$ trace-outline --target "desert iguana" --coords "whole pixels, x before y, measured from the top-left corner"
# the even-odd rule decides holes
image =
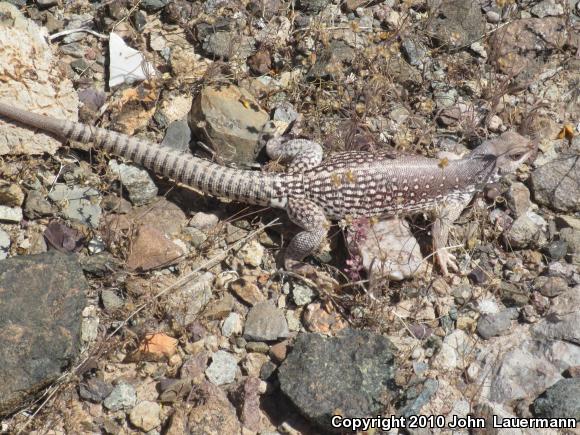
[[[269,156],[290,164],[288,173],[264,173],[257,171],[233,169],[142,140],[105,129],[53,118],[18,109],[10,104],[0,102],[0,117],[65,138],[87,143],[92,142],[98,147],[112,154],[128,159],[153,171],[212,195],[250,204],[270,206],[285,209],[290,219],[303,229],[291,241],[285,253],[285,267],[290,268],[317,249],[325,239],[331,220],[376,216],[380,217],[403,216],[420,212],[427,212],[435,219],[432,230],[434,252],[443,273],[448,274],[448,267],[457,270],[453,257],[447,249],[449,229],[478,190],[505,174],[513,172],[530,156],[534,148],[531,142],[515,132],[506,132],[497,138],[484,142],[463,158],[452,160],[429,158],[417,155],[396,155],[386,152],[373,153],[358,151],[339,152],[324,160],[322,146],[306,139],[296,139],[283,142],[280,136],[272,139],[265,145]]]

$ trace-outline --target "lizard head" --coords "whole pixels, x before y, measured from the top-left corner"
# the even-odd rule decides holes
[[[537,149],[537,145],[533,142],[517,133],[509,131],[504,133],[498,137],[484,142],[478,147],[472,151],[471,156],[484,157],[482,156],[495,157],[495,166],[499,176],[515,172],[518,167],[536,153]]]

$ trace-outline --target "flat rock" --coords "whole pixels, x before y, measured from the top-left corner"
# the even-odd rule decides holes
[[[127,261],[127,268],[131,270],[138,270],[145,271],[161,267],[165,267],[175,263],[184,254],[182,249],[177,245],[167,238],[167,236],[155,228],[148,225],[142,225],[139,229],[137,235],[132,244],[132,250]]]
[[[247,317],[244,332],[244,338],[257,341],[270,341],[288,337],[289,332],[287,322],[282,311],[275,307],[272,302],[266,301],[254,305],[250,310]]]
[[[0,415],[8,414],[25,401],[55,380],[79,353],[81,314],[86,302],[84,292],[89,288],[75,256],[69,256],[52,251],[44,254],[9,258],[0,262],[0,284],[2,295],[2,302],[0,306],[0,380]]]
[[[342,417],[366,417],[375,416],[383,410],[390,395],[387,385],[392,382],[395,370],[394,357],[395,348],[387,338],[365,331],[357,331],[348,329],[331,338],[325,338],[319,334],[307,333],[298,335],[292,350],[279,369],[279,377],[281,390],[292,402],[304,416],[321,427],[330,428],[331,417],[339,410]]]
[[[217,154],[226,161],[241,163],[252,163],[258,151],[259,135],[269,118],[268,113],[261,109],[251,94],[245,89],[230,85],[230,86],[215,87],[209,86],[204,88],[194,102],[188,119],[190,128],[194,134],[212,144]],[[204,127],[200,128],[200,122],[206,123]]]
[[[23,213],[21,207],[11,207],[0,205],[0,221],[3,222],[19,223],[23,218]]]
[[[380,220],[375,224],[366,223],[350,226],[348,235],[349,245],[360,254],[363,268],[370,275],[371,283],[383,279],[389,279],[399,281],[421,273],[425,272],[427,265],[422,256],[419,245],[405,221],[397,219]]]
[[[99,205],[100,199],[100,193],[95,189],[90,187],[80,186],[69,186],[65,184],[56,184],[48,195],[49,199],[55,203],[59,207],[61,212],[66,218],[76,220],[89,225],[94,228],[98,227],[102,211]]]

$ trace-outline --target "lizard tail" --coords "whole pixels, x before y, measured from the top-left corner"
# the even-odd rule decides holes
[[[105,129],[84,124],[37,114],[16,108],[6,103],[0,102],[0,116],[27,126],[50,132],[60,137],[84,143],[94,143],[96,147],[102,149],[111,154],[125,158],[133,162],[174,180],[213,195],[258,205],[276,205],[275,199],[281,195],[282,176],[265,174],[255,171],[234,169],[222,166],[209,161],[143,140]]]

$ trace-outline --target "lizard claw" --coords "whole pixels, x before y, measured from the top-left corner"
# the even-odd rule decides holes
[[[458,272],[459,268],[457,264],[456,257],[445,249],[439,251],[436,255],[438,263],[444,276],[448,276],[449,274],[448,270],[450,269],[454,272]]]

